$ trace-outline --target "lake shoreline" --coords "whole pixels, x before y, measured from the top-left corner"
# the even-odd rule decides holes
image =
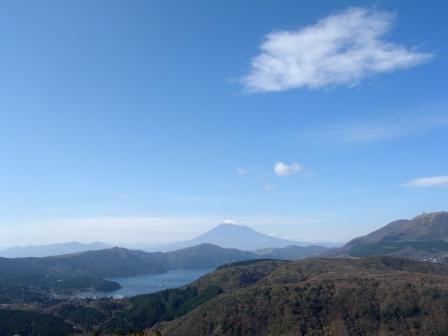
[[[85,291],[77,293],[75,296],[80,299],[111,298],[119,299],[144,294],[148,294],[168,289],[181,287],[191,282],[196,280],[206,274],[212,272],[214,268],[213,268],[191,270],[185,269],[174,269],[164,273],[154,274],[143,274],[130,277],[121,277],[107,278],[106,280],[118,283],[121,287],[120,289],[109,291]]]

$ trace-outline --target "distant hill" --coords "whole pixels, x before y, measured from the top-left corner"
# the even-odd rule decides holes
[[[164,273],[172,269],[191,269],[214,268],[230,263],[258,259],[296,259],[316,254],[321,248],[317,247],[293,247],[270,249],[256,253],[236,249],[224,248],[210,244],[203,244],[169,252],[155,252],[151,253],[115,247],[115,248],[39,258],[0,258],[0,302],[13,301],[25,294],[25,301],[32,301],[36,299],[40,302],[50,293],[67,295],[79,290],[94,289],[100,291],[113,290],[119,288],[119,284],[109,280],[103,280],[108,278],[132,276],[140,274],[155,274]]]
[[[443,211],[432,213],[424,213],[410,220],[403,219],[395,221],[365,236],[359,237],[352,240],[342,247],[331,252],[331,256],[341,256],[362,257],[376,255],[391,255],[416,259],[424,259],[434,257],[439,257],[448,256],[448,212]]]
[[[162,251],[170,251],[192,246],[203,244],[211,244],[227,248],[234,248],[242,250],[251,251],[272,247],[275,248],[279,248],[294,245],[300,245],[299,243],[292,241],[273,237],[254,230],[247,226],[234,224],[226,224],[222,223],[207,232],[193,239],[166,245],[155,248],[147,249],[147,251],[153,251],[157,250]]]
[[[0,258],[0,302],[15,302],[20,299],[26,302],[47,302],[51,294],[68,295],[80,290],[92,289],[102,291],[114,290],[121,287],[118,283],[103,279],[110,277],[131,275],[141,273],[161,273],[166,272],[168,268],[155,257],[150,257],[144,252],[115,248],[105,250],[91,251],[73,254],[40,258]]]
[[[255,251],[258,256],[265,258],[274,259],[293,260],[297,260],[308,257],[317,256],[330,250],[329,248],[322,246],[317,246],[313,245],[309,246],[303,246],[292,245],[282,248],[267,248]]]
[[[258,256],[253,253],[236,249],[226,248],[210,244],[203,244],[174,251],[163,253],[166,259],[165,263],[169,266],[170,269],[189,269],[214,268],[229,263],[244,260],[249,260],[258,258]]]
[[[208,244],[203,244],[198,246],[166,253],[159,252],[151,253],[120,248],[116,248],[40,258],[0,258],[0,303],[9,300],[15,300],[25,292],[30,301],[33,296],[40,299],[50,292],[62,294],[69,294],[77,290],[92,288],[99,290],[110,290],[119,288],[119,284],[103,279],[113,277],[122,277],[140,274],[155,274],[164,273],[171,269],[189,269],[214,268],[227,263],[244,260],[258,258],[258,256],[250,252],[233,249],[227,249]]]
[[[98,250],[110,248],[112,246],[99,242],[88,243],[70,242],[62,243],[45,245],[41,245],[19,246],[6,249],[0,251],[0,257],[13,258],[38,257],[43,257],[60,255],[72,253],[75,253],[93,250]]]

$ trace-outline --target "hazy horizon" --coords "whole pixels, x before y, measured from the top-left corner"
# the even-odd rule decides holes
[[[299,236],[285,234],[281,235],[261,231],[254,227],[259,225],[248,225],[231,220],[224,220],[208,226],[209,218],[203,218],[195,227],[199,231],[182,231],[177,229],[174,231],[159,229],[156,232],[153,227],[145,228],[146,224],[154,219],[156,227],[166,227],[166,223],[162,223],[161,219],[133,218],[129,224],[138,224],[129,228],[135,238],[134,240],[127,240],[124,238],[110,241],[103,239],[97,239],[91,240],[78,234],[84,230],[88,231],[88,227],[91,221],[101,221],[111,229],[118,235],[123,234],[122,229],[123,221],[130,220],[126,218],[119,220],[118,227],[113,225],[117,219],[106,218],[102,219],[96,218],[93,219],[81,219],[72,226],[76,228],[76,232],[60,232],[64,234],[61,238],[54,234],[45,240],[39,240],[39,237],[33,237],[29,243],[21,244],[21,243],[6,245],[0,243],[0,248],[16,247],[23,246],[33,246],[57,244],[70,242],[89,243],[99,242],[108,244],[112,246],[137,246],[141,245],[147,247],[169,244],[194,238],[208,231],[221,224],[232,224],[245,226],[270,236],[303,243],[317,243],[340,244],[346,241],[341,241],[322,239],[313,239],[314,236],[310,236],[310,239],[303,239]],[[306,227],[319,222],[311,222],[298,223]],[[145,241],[141,234],[144,229],[149,238]],[[160,235],[157,239],[151,239],[151,235],[155,232]],[[188,219],[183,217],[176,219],[186,224]],[[48,232],[49,227],[41,228],[43,233]],[[263,219],[264,225],[268,224],[266,218]],[[172,218],[169,223],[176,222]],[[27,241],[20,238],[19,242]],[[11,240],[5,239],[5,241],[11,243]],[[245,219],[251,221],[258,219]],[[72,239],[75,237],[79,237],[79,239]],[[99,232],[97,236],[102,236]],[[85,225],[83,228],[80,224]],[[189,226],[193,226],[191,222]],[[289,225],[296,223],[292,222]]]
[[[117,219],[105,218],[79,219],[79,221],[74,221],[71,226],[76,228],[76,231],[70,232],[65,231],[65,227],[62,226],[64,235],[59,238],[56,234],[45,240],[36,240],[34,236],[29,243],[23,243],[11,244],[11,239],[5,239],[9,244],[0,244],[0,250],[8,248],[58,244],[75,242],[87,244],[100,242],[113,246],[140,248],[156,247],[191,239],[203,234],[221,224],[232,224],[245,226],[267,235],[304,244],[318,244],[330,246],[339,246],[353,239],[367,234],[380,228],[393,221],[400,219],[411,219],[421,214],[421,212],[409,218],[395,218],[386,223],[379,224],[371,228],[366,226],[362,227],[369,230],[350,237],[347,239],[336,240],[331,238],[338,237],[337,235],[317,235],[320,232],[319,225],[326,223],[321,220],[304,219],[302,223],[292,221],[288,224],[283,223],[282,227],[301,226],[306,234],[302,235],[292,235],[287,233],[280,235],[261,231],[256,227],[275,227],[278,223],[270,222],[270,218],[244,218],[249,222],[258,221],[251,225],[238,222],[232,219],[226,219],[212,225],[206,225],[211,220],[208,218],[203,218],[201,223],[195,222],[188,223],[190,227],[194,227],[200,231],[180,231],[178,228],[173,231],[161,229],[154,230],[154,227],[146,227],[152,220],[147,218],[133,218],[131,222],[137,225],[128,229],[136,239],[132,240],[121,239],[109,241],[104,239],[95,239],[83,238],[83,234],[79,235],[84,230],[88,231],[92,221],[97,223],[101,220],[104,229],[112,230],[118,235],[123,235],[122,225],[126,225],[123,221],[128,221],[130,219],[124,218],[120,219],[117,224]],[[159,228],[166,228],[167,224],[175,223],[179,225],[173,218],[164,223],[162,222],[167,218],[154,218],[152,224]],[[149,238],[148,241],[140,237],[142,230],[146,230]],[[52,227],[42,228],[43,237]],[[185,224],[187,220],[184,216],[177,219]],[[155,239],[150,239],[155,231],[159,236]],[[105,236],[98,232],[97,237]],[[59,220],[53,224],[62,224]],[[291,218],[283,220],[295,220]],[[26,241],[21,238],[20,242]],[[78,239],[73,239],[77,237],[81,237]],[[132,223],[126,222],[127,225]],[[317,224],[317,228],[311,229],[316,226]]]

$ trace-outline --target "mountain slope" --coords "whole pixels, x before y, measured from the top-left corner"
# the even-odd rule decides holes
[[[346,256],[361,257],[373,255],[392,255],[417,259],[425,259],[431,257],[442,257],[448,255],[448,212],[436,212],[434,213],[422,214],[410,220],[397,220],[365,236],[356,238],[346,244],[342,247],[330,253],[334,256]]]
[[[116,247],[109,249],[41,258],[0,258],[0,275],[4,274],[17,275],[24,274],[35,275],[76,276],[109,277],[130,276],[140,274],[163,273],[170,269],[185,268],[189,269],[215,267],[231,262],[257,258],[254,253],[232,249],[227,249],[209,244],[204,244],[197,246],[166,253],[158,252],[150,253]]]
[[[122,277],[140,274],[153,274],[164,273],[171,269],[189,269],[214,268],[227,263],[244,260],[258,258],[254,253],[232,249],[227,249],[207,244],[203,244],[199,246],[166,253],[159,252],[149,253],[118,248],[41,258],[0,258],[0,303],[12,301],[25,297],[27,301],[42,301],[49,293],[70,294],[75,291],[90,288],[106,291],[119,288],[118,283],[102,279],[113,277]]]
[[[270,247],[274,247],[278,248],[296,244],[297,242],[276,238],[256,231],[246,226],[233,224],[220,224],[207,232],[193,239],[158,247],[157,250],[164,251],[169,251],[202,244],[211,244],[226,248],[234,248],[242,250],[251,251]],[[153,247],[150,251],[155,251]]]
[[[210,244],[202,244],[199,245],[165,253],[166,263],[172,269],[189,269],[214,268],[229,263],[237,261],[255,259],[260,257],[251,252],[238,250],[239,249],[225,248]]]
[[[367,243],[373,243],[381,241],[424,241],[443,240],[448,241],[448,212],[441,211],[443,212],[425,213],[420,215],[411,220],[398,220],[393,222],[378,230],[357,239],[358,242]]]
[[[117,333],[120,334],[125,334],[142,330],[152,326],[158,322],[172,320],[189,312],[204,303],[212,299],[223,292],[245,287],[250,285],[265,277],[279,266],[287,263],[283,261],[265,261],[253,260],[255,261],[241,262],[222,267],[211,273],[202,277],[198,280],[182,288],[165,290],[157,293],[137,296],[130,299],[130,306],[104,324],[100,328],[101,334],[108,335]]]
[[[0,258],[0,303],[21,301],[29,302],[45,302],[52,298],[52,294],[69,295],[77,291],[92,289],[102,291],[114,290],[121,288],[118,283],[103,279],[115,276],[126,276],[141,273],[163,273],[169,269],[156,258],[150,258],[143,252],[115,248],[107,250],[93,251],[67,255],[41,258]]]
[[[258,256],[265,258],[274,259],[293,260],[297,260],[308,257],[317,256],[321,255],[329,250],[327,247],[311,245],[312,246],[303,246],[292,245],[282,248],[267,248],[255,251]]]
[[[108,249],[112,246],[99,242],[88,243],[70,242],[66,243],[53,244],[45,245],[34,245],[19,247],[14,247],[6,249],[0,251],[0,257],[11,258],[41,257],[53,256],[66,254],[84,252],[86,251]]]
[[[158,324],[153,329],[154,334],[165,336],[246,335],[336,335],[444,335],[448,333],[448,268],[444,266],[390,257],[375,257],[366,259],[311,259],[278,265],[274,270],[246,286],[228,289],[208,300],[186,314],[171,321]],[[248,268],[246,275],[252,272]],[[231,267],[227,271],[233,271]]]

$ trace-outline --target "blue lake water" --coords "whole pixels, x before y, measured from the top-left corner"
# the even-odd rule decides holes
[[[118,282],[122,288],[118,290],[109,292],[87,292],[79,293],[78,296],[85,297],[104,297],[123,296],[128,297],[143,294],[151,293],[167,289],[180,287],[187,284],[214,270],[212,269],[197,269],[195,270],[171,270],[166,273],[160,274],[138,275],[140,276],[121,278],[113,278],[107,279]]]

